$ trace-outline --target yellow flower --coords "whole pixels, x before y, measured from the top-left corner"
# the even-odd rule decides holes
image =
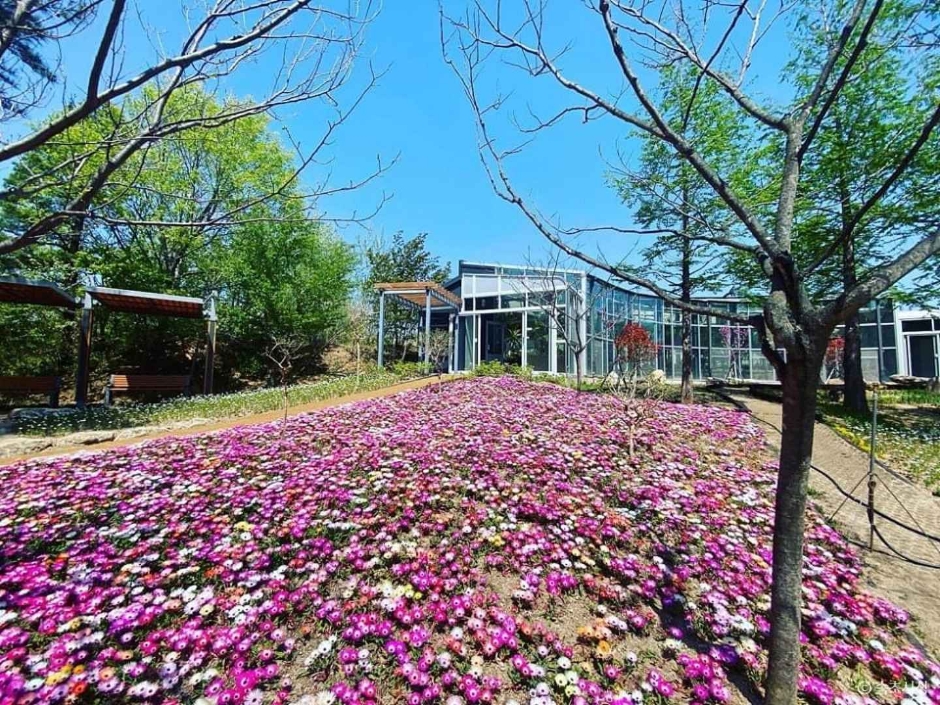
[[[605,640],[601,640],[597,646],[596,653],[597,657],[603,660],[610,659],[612,652],[612,647],[610,643]]]
[[[46,678],[46,683],[51,686],[55,686],[60,684],[67,680],[71,671],[71,666],[66,666],[58,671],[52,673]]]
[[[578,638],[590,641],[596,639],[596,633],[594,627],[590,625],[577,627],[577,633]]]

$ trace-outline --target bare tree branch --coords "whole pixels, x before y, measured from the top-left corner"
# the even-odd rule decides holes
[[[848,239],[854,235],[857,228],[864,218],[887,194],[908,169],[922,148],[929,140],[933,132],[940,123],[940,104],[938,104],[928,118],[917,137],[889,175],[882,183],[853,214],[851,219],[842,230],[839,236],[833,239],[823,252],[806,270],[807,275],[814,272],[832,257],[835,253]]]
[[[832,88],[828,91],[828,95],[822,106],[817,112],[810,128],[805,134],[799,152],[799,156],[801,160],[810,146],[823,123],[828,112],[835,102],[837,97],[848,80],[856,63],[868,45],[868,38],[874,26],[883,4],[883,0],[876,0],[875,4],[867,19],[859,38],[852,50]],[[865,4],[859,2],[860,6]],[[844,43],[841,49],[844,50]]]
[[[189,50],[158,62],[132,77],[85,98],[79,105],[67,111],[34,132],[19,140],[0,148],[0,163],[33,149],[77,123],[100,107],[148,83],[159,76],[179,69],[186,70],[192,66],[198,74],[201,62],[210,63],[236,50],[273,37],[274,31],[286,23],[295,15],[305,9],[318,10],[310,7],[313,0],[295,0],[287,4],[274,0],[265,3],[265,14],[247,33],[234,35],[201,48],[197,45],[221,17],[232,16],[233,12],[217,14],[211,11],[207,17],[187,39],[184,46]],[[106,49],[113,39],[113,34],[106,31],[98,47]],[[113,25],[109,20],[108,29]]]
[[[932,257],[940,254],[940,229],[935,229],[933,233],[929,234],[918,241],[895,259],[871,270],[855,287],[845,292],[826,307],[824,316],[835,325],[845,321],[871,300],[885,292],[907,274]]]
[[[70,155],[0,191],[0,201],[10,202],[56,188],[71,194],[68,201],[55,211],[40,215],[20,231],[0,234],[0,254],[12,252],[40,241],[77,218],[104,223],[112,227],[143,225],[162,227],[218,228],[235,224],[268,199],[284,198],[315,203],[318,199],[362,188],[381,176],[392,166],[379,160],[376,170],[342,185],[331,185],[328,179],[305,191],[298,188],[300,176],[311,165],[325,163],[319,158],[332,143],[335,134],[375,86],[383,74],[370,69],[368,82],[347,100],[343,89],[351,80],[364,29],[372,17],[367,3],[364,15],[332,9],[326,4],[314,5],[311,0],[216,0],[182,41],[180,52],[127,79],[114,79],[114,59],[110,60],[112,81],[102,89],[97,88],[106,73],[119,25],[128,13],[124,0],[116,1],[90,71],[88,89],[81,103],[17,142],[0,149],[0,161],[63,143],[69,147]],[[119,217],[106,209],[117,198],[131,191],[152,147],[166,140],[178,139],[189,130],[214,129],[256,115],[274,116],[279,109],[318,100],[335,114],[312,145],[304,148],[286,132],[299,158],[287,177],[266,192],[220,211],[212,208],[205,216],[189,222],[151,217]],[[180,117],[167,111],[176,94],[221,81],[274,47],[281,55],[268,93],[254,102],[226,101],[218,110]],[[114,122],[109,134],[84,146],[59,137],[101,107],[137,89],[140,98],[104,113],[104,122]],[[323,221],[360,223],[375,212],[366,215],[334,216]],[[232,25],[232,36],[203,46],[204,39],[221,34],[228,25]],[[134,172],[122,173],[134,159]],[[274,219],[252,216],[255,222]],[[383,195],[375,210],[387,201]]]

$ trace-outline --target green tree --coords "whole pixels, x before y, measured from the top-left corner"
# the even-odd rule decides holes
[[[421,233],[407,240],[402,232],[397,232],[388,247],[377,245],[366,248],[364,257],[367,271],[363,286],[363,295],[375,305],[379,297],[374,287],[378,283],[391,282],[433,281],[441,284],[449,277],[450,263],[442,264],[439,258],[426,249],[427,233]],[[389,298],[386,302],[385,315],[386,340],[392,339],[392,356],[407,357],[408,343],[417,330],[417,317],[412,309]]]
[[[817,299],[830,299],[849,291],[887,256],[924,229],[936,224],[940,207],[940,145],[935,139],[928,143],[892,181],[889,193],[879,198],[880,174],[890,174],[922,129],[922,118],[940,84],[936,57],[920,60],[895,41],[914,13],[913,4],[902,1],[885,3],[881,29],[870,38],[869,47],[848,72],[848,79],[821,122],[815,148],[804,161],[795,219],[797,257],[808,274],[818,270],[813,292]],[[843,371],[845,386],[844,402],[847,409],[864,413],[868,408],[862,371],[859,313],[847,317],[844,326]],[[802,32],[800,50],[791,68],[797,73],[797,83],[807,90],[813,79],[812,66],[817,65],[835,38],[828,31]]]
[[[250,115],[219,127],[191,129],[180,139],[161,141],[128,161],[94,197],[92,218],[77,217],[34,247],[21,249],[6,257],[6,266],[22,273],[52,280],[79,294],[82,285],[93,282],[122,288],[200,296],[218,290],[222,317],[220,363],[232,376],[240,366],[245,374],[261,375],[267,368],[262,336],[292,330],[305,338],[304,354],[298,358],[298,369],[312,365],[349,293],[353,257],[348,247],[305,213],[303,196],[294,182],[296,167],[290,153],[280,145],[263,115]],[[86,143],[98,143],[125,121],[111,113],[142,110],[148,98],[137,97],[109,106],[64,132],[61,140],[20,160],[5,182],[6,189],[19,194],[3,203],[1,214],[6,223],[31,222],[58,211],[74,198],[72,181],[59,183],[47,167],[72,158]],[[103,368],[128,367],[164,371],[195,364],[202,333],[191,321],[168,318],[110,316],[103,311],[96,324],[108,334],[97,337],[96,362]],[[230,110],[199,89],[177,92],[167,106],[174,120],[217,115]],[[61,329],[63,355],[56,366],[67,369],[74,361],[74,326]],[[105,155],[93,154],[84,167],[92,173]]]
[[[275,373],[263,351],[275,342],[291,341],[294,373],[309,372],[331,340],[342,330],[346,315],[346,306],[354,286],[355,257],[352,248],[323,226],[313,221],[298,226],[284,223],[240,227],[230,240],[217,243],[206,255],[204,266],[207,283],[220,291],[220,332],[231,355],[226,365],[241,374],[256,375],[266,371],[271,380]]]
[[[716,293],[723,280],[715,275],[714,261],[718,255],[714,240],[727,241],[731,215],[709,186],[701,180],[690,165],[659,139],[644,135],[638,169],[627,168],[612,181],[624,203],[634,209],[636,222],[642,227],[626,232],[654,238],[642,251],[643,267],[633,267],[634,271],[643,271],[657,279],[682,302],[690,305],[693,296],[704,292]],[[748,178],[746,152],[748,134],[735,112],[731,101],[712,83],[699,81],[696,71],[669,68],[663,71],[661,90],[664,118],[735,181],[742,182]],[[693,377],[691,312],[682,308],[681,401],[687,404],[693,402]]]

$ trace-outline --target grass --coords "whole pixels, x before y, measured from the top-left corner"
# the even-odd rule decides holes
[[[13,419],[13,430],[18,433],[39,436],[54,436],[83,431],[99,431],[168,424],[199,419],[212,420],[226,419],[272,411],[284,407],[285,388],[275,387],[241,392],[208,396],[181,397],[157,403],[133,404],[108,407],[89,407],[85,409],[64,409],[56,413],[43,415],[27,415]],[[384,372],[373,372],[357,377],[352,375],[291,386],[286,391],[289,405],[298,405],[386,387],[414,376]]]
[[[909,400],[900,403],[896,399],[911,392],[879,393],[878,432],[876,442],[876,457],[890,467],[914,479],[921,481],[936,494],[940,495],[940,413],[929,407],[899,407],[894,404],[910,404]],[[850,413],[843,409],[840,403],[820,398],[818,409],[821,419],[839,435],[867,453],[870,449],[871,421],[870,415]],[[910,400],[916,397],[902,397]],[[889,394],[894,396],[885,398]]]
[[[909,405],[916,406],[935,407],[940,410],[940,393],[932,392],[920,389],[913,389],[909,390],[883,390],[879,392],[879,404],[883,406]]]

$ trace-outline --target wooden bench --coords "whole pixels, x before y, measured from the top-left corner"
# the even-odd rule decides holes
[[[165,392],[171,392],[191,396],[191,377],[187,375],[111,375],[105,390],[104,404],[108,407],[112,402],[114,394],[118,393],[135,394]]]
[[[5,376],[0,378],[0,396],[17,397],[36,395],[49,396],[49,403],[51,407],[57,407],[59,403],[59,397],[61,386],[61,378],[56,376]]]

